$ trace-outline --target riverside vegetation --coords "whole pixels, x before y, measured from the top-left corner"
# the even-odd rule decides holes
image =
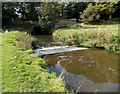
[[[47,65],[45,63],[38,55],[32,54],[32,48],[31,44],[35,39],[30,36],[29,34],[21,32],[15,31],[14,32],[2,33],[2,42],[0,46],[1,49],[2,47],[2,92],[66,92],[65,85],[61,78],[56,77],[55,73],[51,73],[51,74],[45,69]]]
[[[120,12],[120,2],[65,2],[12,2],[5,2],[3,3],[2,4],[2,28],[5,30],[12,31],[16,31],[16,32],[2,33],[1,34],[2,30],[0,30],[0,37],[2,34],[3,40],[3,42],[0,41],[0,49],[3,54],[1,55],[2,59],[2,91],[5,92],[66,92],[65,85],[60,78],[56,78],[55,73],[50,74],[45,68],[46,68],[46,64],[45,63],[39,56],[32,54],[32,47],[31,43],[33,43],[35,41],[29,34],[23,33],[24,31],[29,33],[32,34],[53,34],[53,36],[61,41],[65,42],[71,45],[74,44],[79,46],[92,47],[103,47],[108,50],[118,52],[119,48],[118,44],[119,44],[120,40],[118,36],[118,23],[108,24],[102,24],[106,22],[105,21],[100,25],[87,25],[83,26],[79,25],[80,24],[68,26],[65,28],[58,29],[53,33],[54,28],[55,30],[55,26],[60,20],[61,19],[76,19],[76,23],[77,22],[81,21],[85,23],[100,22],[101,20],[105,20],[115,18],[113,19],[119,18]],[[37,23],[41,26],[40,27],[38,31],[34,29],[36,23]],[[22,32],[19,32],[15,30],[22,31]],[[117,20],[119,23],[120,21]]]
[[[118,52],[119,48],[120,40],[118,33],[118,27],[119,23],[114,24],[106,24],[108,23],[107,21],[105,25],[105,21],[104,20],[104,24],[100,25],[87,25],[81,26],[80,24],[70,25],[66,26],[68,27],[58,29],[54,31],[53,36],[57,39],[61,41],[65,42],[71,45],[72,44],[80,46],[91,47],[97,47],[104,48],[111,51]]]

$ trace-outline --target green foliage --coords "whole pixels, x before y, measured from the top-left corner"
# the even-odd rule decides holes
[[[8,34],[14,34],[14,36],[11,36],[10,39],[7,39],[7,42],[13,44],[15,46],[16,46],[21,50],[28,50],[33,48],[32,45],[32,43],[36,40],[32,37],[30,37],[32,36],[25,32],[24,33],[22,32],[14,31],[15,33],[8,32],[10,33]]]
[[[16,43],[20,40],[16,39],[16,34],[20,34],[24,35],[24,33],[14,32],[10,32],[8,33],[2,33],[3,40],[2,53],[3,53],[2,58],[2,92],[66,92],[65,85],[59,77],[58,79],[55,75],[55,73],[51,73],[51,74],[44,68],[46,68],[46,64],[45,63],[38,55],[32,54],[32,50],[20,51],[18,47],[14,46],[14,43]],[[13,40],[10,42],[8,42],[8,40]],[[23,39],[25,38],[23,37],[22,37]]]
[[[85,26],[83,26],[78,23],[79,24],[67,25],[63,27],[60,27],[61,30],[64,29],[62,30],[67,29],[78,29],[82,28],[80,29],[85,28],[89,28]]]
[[[102,18],[106,19],[105,16],[105,15],[109,15],[109,19],[111,19],[113,14],[117,11],[118,7],[117,3],[118,5],[118,2],[95,2],[97,3],[92,4],[94,3],[89,3],[88,6],[83,12],[80,17],[81,19],[82,17],[82,21],[86,22],[99,21],[101,17]]]
[[[69,25],[65,28],[74,29],[78,28],[82,28],[84,27],[79,24],[74,24],[76,25]]]
[[[112,17],[112,14],[116,11],[118,7],[115,5],[119,2],[107,2],[109,3],[105,2],[107,3],[100,2],[98,3],[95,4],[95,5],[98,11],[102,14],[108,14],[109,15],[109,19],[113,18]]]
[[[15,7],[17,7],[17,3],[13,2],[9,3],[4,3],[6,2],[2,3],[2,18],[3,24],[1,25],[5,26],[4,25],[8,26],[13,23],[14,23],[15,19],[18,15],[15,13],[16,11]]]
[[[37,5],[41,5],[38,3],[32,2],[34,3],[28,2],[13,2],[15,3],[11,2],[5,2],[3,3],[2,4],[2,23],[3,21],[2,25],[3,29],[10,29],[14,30],[25,31],[31,33],[32,29],[32,25],[33,24],[29,23],[28,19],[29,20],[32,22],[32,21],[37,20],[38,20],[38,10],[35,8],[39,6]]]
[[[54,29],[55,24],[60,20],[58,19],[68,19],[75,18],[78,23],[78,21],[91,22],[97,22],[102,20],[100,19],[109,19],[119,17],[120,13],[120,2],[82,2],[66,2],[68,3],[62,2],[3,2],[2,5],[2,27],[6,29],[11,29],[29,32],[29,33],[33,33],[32,26],[34,22],[35,21],[39,21],[39,22],[42,26],[43,32],[51,34],[53,29]],[[80,19],[81,17],[81,21]]]
[[[75,18],[78,23],[79,20],[80,12],[82,12],[86,7],[88,3],[84,2],[67,2],[69,3],[65,3],[63,9],[62,8],[63,14],[62,18],[65,19],[63,18],[67,19],[66,18],[68,19]]]
[[[81,28],[71,29],[73,28],[64,28],[56,30],[53,34],[54,37],[55,35],[55,38],[61,41],[65,42],[69,44],[75,44],[80,46],[91,47],[103,47],[108,50],[113,51],[119,52],[117,51],[119,51],[118,46],[119,48],[118,44],[120,44],[120,38],[118,36],[118,32],[117,28],[118,24],[114,25],[86,25],[84,28],[84,26]]]
[[[36,2],[21,2],[19,3],[18,4],[19,8],[20,8],[18,12],[22,14],[21,17],[22,20],[30,20],[37,21],[38,19],[38,9],[37,8],[42,4],[39,2],[40,3]]]
[[[113,51],[119,51],[119,45],[117,44],[108,44],[108,46],[107,44],[105,48],[108,50]]]
[[[18,32],[15,36],[15,37],[17,41],[16,46],[22,50],[25,50],[32,49],[32,44],[35,40],[35,39],[25,32],[26,33]]]
[[[83,12],[80,17],[81,19],[82,17],[82,21],[86,22],[90,22],[99,20],[100,16],[100,15],[96,7],[97,6],[95,6],[91,3],[89,4],[88,5],[88,6]]]
[[[51,33],[51,29],[53,29],[55,25],[58,21],[60,17],[59,4],[56,2],[45,2],[41,4],[40,13],[39,19],[39,23],[42,25],[43,31],[47,31],[47,32]]]

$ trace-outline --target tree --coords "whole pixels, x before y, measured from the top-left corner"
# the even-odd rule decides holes
[[[14,23],[15,19],[19,16],[18,15],[16,12],[17,7],[17,3],[13,2],[8,2],[10,3],[2,3],[2,22],[3,20],[2,24],[3,28],[6,24],[6,26],[12,25],[10,24]]]
[[[41,24],[43,31],[50,34],[51,33],[53,33],[51,31],[54,27],[56,23],[57,23],[60,18],[60,12],[59,8],[60,8],[59,4],[56,2],[45,2],[41,4],[40,10],[39,23]]]
[[[108,14],[109,15],[109,19],[111,19],[113,14],[117,9],[119,7],[116,6],[118,2],[98,2],[100,3],[96,3],[95,5],[98,11],[102,14]]]
[[[90,22],[99,20],[100,16],[99,12],[96,7],[97,6],[95,6],[91,3],[89,4],[88,5],[88,6],[83,12],[80,17],[81,19],[82,17],[82,21],[86,22]]]
[[[42,3],[36,2],[22,2],[20,3],[19,4],[19,14],[20,12],[22,17],[20,18],[24,20],[28,20],[37,21],[38,20],[39,10],[40,4]]]
[[[116,10],[113,14],[113,15],[111,16],[116,17],[120,18],[120,0],[116,5],[117,9]]]
[[[80,13],[83,12],[83,11],[87,6],[89,3],[83,2],[78,2],[77,4],[77,1],[74,5],[75,8],[74,13],[74,17],[76,18],[76,22],[79,22]]]
[[[68,4],[67,2],[64,8],[64,13],[65,17],[69,19],[74,18],[75,18],[77,23],[79,21],[80,13],[80,12],[84,12],[83,11],[87,6],[88,3],[84,2],[69,2]]]
[[[118,7],[119,6],[115,6],[119,3],[117,2],[98,2],[96,3],[90,3],[86,9],[85,9],[80,17],[81,17],[83,21],[91,22],[92,21],[98,21],[103,18],[104,20],[107,14],[108,15],[107,18],[110,19],[111,19],[113,14],[114,14]]]

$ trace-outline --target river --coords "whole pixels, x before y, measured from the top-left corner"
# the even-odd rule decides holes
[[[66,88],[69,90],[79,92],[118,92],[120,83],[119,83],[118,79],[120,79],[120,72],[118,68],[118,54],[113,52],[108,51],[104,49],[92,48],[88,48],[90,49],[74,51],[61,53],[50,55],[48,55],[44,58],[46,62],[48,65],[47,70],[49,70],[51,72],[56,72],[57,77],[61,77],[66,84]],[[40,42],[41,46],[47,47],[47,46],[51,47],[52,46],[60,46],[67,45],[63,43],[58,41],[57,43],[52,36],[48,35],[40,35],[38,36],[33,36]]]

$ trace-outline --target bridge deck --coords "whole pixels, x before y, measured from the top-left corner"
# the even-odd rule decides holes
[[[64,52],[74,51],[79,50],[84,50],[88,48],[77,47],[67,46],[57,46],[55,47],[50,47],[39,49],[34,50],[34,53],[40,55],[54,54]]]

